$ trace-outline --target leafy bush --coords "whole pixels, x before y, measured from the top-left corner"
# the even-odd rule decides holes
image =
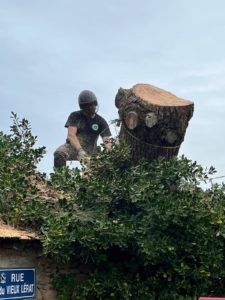
[[[83,176],[75,170],[66,170],[52,174],[52,183],[58,185],[62,183],[61,189],[69,190],[73,195],[71,201],[77,204],[80,211],[84,212],[88,218],[78,223],[77,218],[69,209],[62,218],[68,222],[61,227],[57,223],[57,229],[60,234],[60,240],[55,239],[55,232],[48,226],[48,244],[46,250],[59,256],[63,253],[67,253],[70,259],[71,255],[89,265],[90,273],[81,283],[74,277],[71,285],[61,291],[63,296],[65,290],[74,290],[66,299],[111,299],[192,299],[200,295],[220,295],[225,294],[224,281],[224,215],[225,205],[224,186],[213,185],[209,190],[204,190],[200,187],[200,183],[206,180],[215,170],[211,167],[207,172],[195,162],[191,161],[184,157],[168,160],[160,159],[151,163],[142,161],[136,166],[129,166],[129,150],[123,145],[119,145],[110,153],[105,151],[97,158],[93,159],[87,176]],[[66,184],[64,181],[65,171],[67,175]]]
[[[33,148],[36,141],[36,137],[32,136],[31,129],[29,122],[25,119],[19,120],[16,114],[12,112],[12,118],[13,124],[11,127],[11,134],[5,134],[0,131],[0,162],[1,160],[0,169],[0,215],[9,223],[16,225],[20,222],[21,205],[29,194],[35,194],[36,190],[35,186],[31,184],[30,177],[36,174],[36,166],[45,153],[45,147]]]
[[[161,158],[152,162],[140,161],[138,165],[132,166],[128,147],[122,144],[118,145],[114,144],[112,152],[104,150],[97,156],[92,158],[89,167],[82,170],[63,168],[52,173],[49,181],[53,189],[64,191],[66,196],[48,205],[47,213],[39,199],[24,202],[20,220],[21,224],[30,219],[40,231],[44,254],[51,255],[59,260],[79,265],[81,273],[75,274],[58,274],[54,281],[60,299],[150,299],[154,300],[177,299],[183,300],[196,299],[201,295],[225,295],[224,247],[225,227],[225,186],[216,184],[205,190],[201,188],[202,182],[207,181],[210,175],[216,171],[212,168],[205,170],[198,164],[183,157],[166,161]],[[1,135],[1,144],[6,139],[8,143],[8,137]],[[14,175],[19,181],[20,176],[15,170]],[[3,175],[4,170],[0,168],[0,179]],[[11,190],[10,179],[8,184]]]

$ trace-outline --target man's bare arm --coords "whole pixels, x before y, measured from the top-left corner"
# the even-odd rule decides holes
[[[77,127],[69,126],[68,129],[68,133],[67,137],[70,142],[71,145],[78,151],[82,148],[79,140],[77,137]]]

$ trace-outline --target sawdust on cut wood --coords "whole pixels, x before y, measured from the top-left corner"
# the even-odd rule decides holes
[[[140,98],[144,101],[148,102],[150,104],[161,106],[175,106],[173,107],[180,106],[186,106],[194,104],[191,101],[180,98],[169,92],[149,84],[137,84],[133,86],[132,90],[135,95]]]

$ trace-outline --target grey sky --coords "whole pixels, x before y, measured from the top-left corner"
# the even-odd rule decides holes
[[[64,124],[69,113],[78,108],[76,97],[82,89],[89,89],[95,92],[99,100],[101,113],[108,121],[117,118],[117,111],[114,104],[114,99],[119,87],[129,88],[140,82],[149,83],[167,90],[181,97],[194,101],[195,105],[194,115],[190,122],[180,153],[206,166],[214,165],[218,171],[217,176],[225,174],[224,139],[225,115],[225,38],[225,0],[219,0],[113,0],[109,1],[43,0],[0,0],[0,70],[1,130],[8,132],[10,124],[10,112],[14,110],[21,118],[25,117],[30,121],[34,134],[38,136],[38,144],[47,146],[47,154],[40,165],[40,171],[51,172],[53,160],[52,155],[56,147],[64,142],[66,135]]]

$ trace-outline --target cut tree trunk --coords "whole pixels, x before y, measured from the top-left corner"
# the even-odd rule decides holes
[[[137,161],[142,158],[144,158],[150,161],[159,157],[162,156],[168,159],[177,155],[182,142],[183,142],[188,123],[193,114],[194,108],[194,103],[188,100],[182,99],[167,91],[148,84],[137,84],[130,89],[126,89],[120,88],[116,96],[115,103],[117,107],[121,121],[121,127],[119,135],[120,140],[126,140],[131,147],[133,160]]]

